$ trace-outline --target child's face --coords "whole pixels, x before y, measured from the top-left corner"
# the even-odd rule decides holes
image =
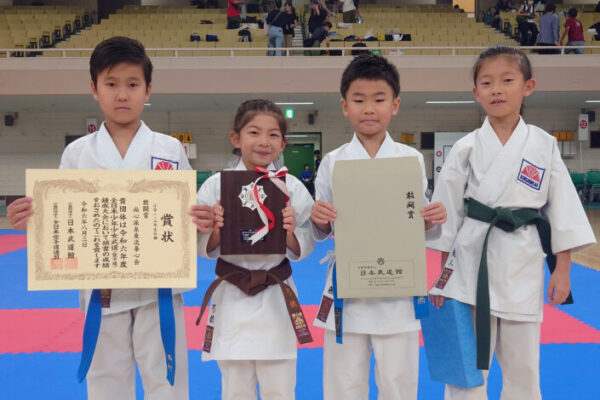
[[[96,86],[92,81],[91,86],[94,99],[99,103],[105,117],[106,123],[110,125],[125,126],[132,124],[137,124],[144,109],[144,105],[149,99],[151,88],[151,84],[147,86],[142,68],[141,66],[127,63],[120,63],[104,70],[98,75]]]
[[[476,87],[472,90],[476,100],[486,112],[489,118],[500,120],[507,118],[515,118],[519,115],[521,106],[524,98],[528,96],[533,92],[536,83],[534,79],[525,80],[517,60],[504,56],[497,56],[484,63],[480,69],[476,81]]]
[[[258,114],[237,133],[232,131],[230,134],[230,139],[233,146],[240,149],[242,161],[248,170],[254,170],[256,166],[266,167],[278,157],[285,147],[283,136],[276,118],[268,114]]]
[[[347,90],[345,98],[341,99],[343,113],[350,121],[359,139],[385,136],[391,117],[397,114],[401,100],[394,96],[393,90],[387,82],[381,79],[376,80],[358,79],[352,82]]]

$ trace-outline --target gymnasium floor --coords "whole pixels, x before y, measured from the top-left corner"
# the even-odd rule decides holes
[[[78,294],[74,291],[52,292],[26,292],[26,236],[21,232],[8,230],[5,218],[0,218],[0,400],[55,400],[86,399],[85,384],[78,384],[75,375],[80,356],[83,315],[78,310]],[[600,395],[595,381],[600,374],[600,320],[598,288],[600,284],[600,271],[592,268],[600,266],[600,246],[596,246],[573,258],[589,267],[574,263],[571,274],[575,305],[552,308],[546,307],[541,340],[541,377],[542,395],[545,400],[584,399],[599,399]],[[220,400],[220,376],[215,362],[202,362],[200,349],[204,330],[194,325],[204,291],[213,278],[213,263],[199,258],[198,271],[198,289],[185,294],[187,331],[189,354],[190,394],[192,399]],[[294,265],[294,277],[305,312],[309,321],[314,318],[324,282],[325,266],[318,262],[333,245],[328,241],[317,245],[315,252],[307,259]],[[321,400],[322,351],[323,331],[312,327],[315,343],[300,348],[298,354],[297,400]],[[429,379],[425,355],[421,346],[419,393],[419,399],[443,399],[443,385]],[[500,372],[495,361],[490,374],[489,399],[498,399],[501,385]],[[439,254],[428,252],[429,277],[436,276],[432,265],[439,265]],[[600,209],[589,213],[597,235],[600,224]],[[377,399],[377,391],[372,375],[370,399]],[[138,399],[143,399],[143,394],[138,383]]]

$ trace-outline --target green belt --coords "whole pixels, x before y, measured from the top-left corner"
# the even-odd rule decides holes
[[[550,272],[553,273],[556,266],[556,257],[552,251],[551,244],[551,233],[550,224],[540,215],[536,209],[525,208],[512,210],[507,208],[498,207],[493,209],[473,199],[466,199],[465,204],[468,217],[491,224],[486,233],[478,272],[476,300],[476,325],[477,347],[477,369],[489,370],[490,336],[491,323],[490,318],[490,308],[487,253],[488,238],[491,230],[494,226],[506,232],[513,232],[522,226],[532,224],[536,225],[543,250],[546,254],[547,262]],[[563,304],[572,304],[573,300],[570,292],[569,295]]]

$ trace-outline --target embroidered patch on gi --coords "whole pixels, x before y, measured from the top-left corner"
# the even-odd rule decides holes
[[[178,168],[178,162],[160,158],[151,156],[151,169],[154,170],[177,170]]]
[[[523,159],[519,171],[520,171],[518,175],[517,180],[522,183],[531,188],[539,191],[541,187],[543,178],[545,173],[545,168],[538,167],[525,159]]]
[[[439,278],[435,285],[435,288],[442,290],[446,285],[449,279],[453,272],[453,269],[452,269],[445,267],[442,270]]]

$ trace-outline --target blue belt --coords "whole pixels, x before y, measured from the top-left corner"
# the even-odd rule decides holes
[[[81,360],[77,376],[79,381],[82,382],[87,374],[94,354],[100,329],[102,315],[100,289],[93,289],[86,315],[83,334],[83,344]],[[158,289],[158,297],[159,313],[161,336],[165,353],[167,372],[167,380],[172,385],[174,384],[175,370],[175,324],[172,294],[172,290],[170,289]]]
[[[336,339],[336,343],[343,344],[343,299],[337,297],[337,291],[336,262],[333,267],[332,275],[333,273],[332,280],[333,291],[334,309],[335,325]]]

